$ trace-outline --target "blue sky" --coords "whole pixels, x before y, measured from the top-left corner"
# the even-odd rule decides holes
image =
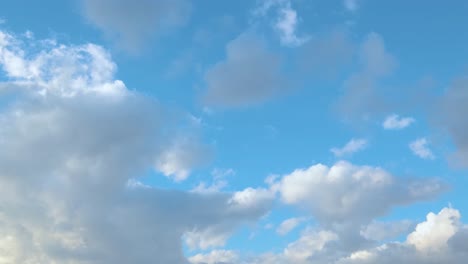
[[[468,4],[463,1],[386,1],[352,0],[313,1],[299,0],[205,1],[175,0],[116,0],[30,1],[20,0],[0,2],[0,193],[0,263],[176,263],[210,264],[271,263],[463,263],[467,256],[468,228],[463,217],[468,211],[466,192],[468,161],[468,110],[467,45]]]

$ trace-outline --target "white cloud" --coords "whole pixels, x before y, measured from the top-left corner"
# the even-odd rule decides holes
[[[349,264],[390,264],[394,263],[409,264],[436,264],[441,263],[464,264],[468,255],[466,244],[468,240],[468,227],[460,222],[461,215],[458,210],[451,208],[444,208],[437,214],[431,213],[427,214],[427,220],[417,225],[414,231],[408,235],[406,241],[400,242],[382,242],[376,245],[379,241],[374,241],[358,245],[343,247],[342,242],[348,239],[346,234],[341,234],[325,229],[319,229],[305,228],[299,239],[287,245],[281,253],[267,253],[244,261],[240,260],[234,263],[244,263],[267,264],[271,263],[280,264],[296,263],[301,264],[324,263]]]
[[[190,263],[195,264],[224,264],[237,263],[239,259],[239,257],[236,252],[228,250],[214,250],[206,254],[198,254],[193,256],[189,258]]]
[[[172,149],[180,134],[193,132],[188,124],[173,122],[177,115],[153,99],[127,89],[124,83],[114,78],[116,66],[103,48],[92,44],[69,46],[56,44],[53,40],[37,41],[33,39],[23,42],[20,37],[0,31],[0,65],[9,81],[0,83],[1,92],[13,92],[12,102],[0,110],[0,205],[0,262],[9,263],[154,263],[155,258],[162,263],[186,263],[182,248],[182,237],[186,232],[199,231],[204,245],[217,244],[217,240],[209,237],[232,233],[241,224],[255,221],[270,210],[267,203],[255,207],[255,196],[240,205],[231,201],[239,200],[238,195],[223,193],[209,195],[142,187],[137,179],[153,168],[155,160]],[[36,53],[28,52],[28,45],[34,46]],[[189,166],[183,165],[183,170],[189,170]],[[189,131],[181,132],[180,127]]]
[[[203,144],[199,143],[197,139],[187,138],[176,138],[173,144],[159,155],[156,160],[155,168],[166,176],[172,178],[178,182],[185,180],[189,176],[191,169],[206,162],[210,155],[210,150]]]
[[[431,159],[429,160],[435,159],[435,156],[429,148],[428,145],[429,145],[429,141],[425,138],[419,138],[409,144],[409,147],[414,154],[415,155],[423,159]]]
[[[307,39],[305,38],[301,38],[296,35],[297,27],[299,20],[296,10],[293,9],[290,4],[289,4],[279,9],[279,16],[277,21],[275,25],[275,29],[279,32],[280,36],[280,40],[283,45],[288,46],[298,46],[303,44]]]
[[[407,243],[415,246],[417,250],[427,252],[432,252],[446,249],[448,245],[447,242],[458,230],[460,225],[459,221],[461,216],[458,210],[451,208],[445,208],[437,214],[432,213],[428,213],[426,221],[417,225],[415,231],[407,236]]]
[[[397,205],[406,204],[433,198],[445,190],[445,186],[437,180],[431,179],[405,180],[394,176],[379,167],[361,166],[353,165],[347,162],[341,161],[330,167],[320,164],[314,165],[305,169],[298,169],[289,174],[282,177],[277,184],[278,189],[282,199],[286,204],[294,204],[309,210],[316,219],[323,223],[343,222],[352,223],[366,223],[376,217],[381,216]]]
[[[20,86],[24,89],[29,89],[37,93],[71,97],[77,95],[92,94],[111,95],[116,97],[123,96],[129,92],[122,81],[113,79],[117,68],[115,64],[111,59],[110,54],[101,47],[93,44],[88,44],[76,46],[67,46],[59,45],[52,40],[40,42],[44,52],[28,54],[29,41],[25,42],[21,39],[4,32],[0,32],[0,65],[7,76],[14,85]]]
[[[276,231],[278,234],[283,236],[287,234],[297,227],[301,222],[305,221],[305,219],[303,218],[292,218],[284,220],[281,224],[280,224],[276,230]]]
[[[308,229],[302,235],[298,240],[294,242],[289,244],[285,249],[283,254],[286,259],[291,263],[305,263],[309,259],[315,254],[323,250],[326,245],[331,242],[339,239],[337,234],[329,231],[316,231]]]
[[[342,157],[344,156],[353,154],[366,148],[368,144],[367,140],[363,139],[355,139],[353,138],[348,142],[341,148],[332,148],[330,151],[337,157]]]
[[[240,208],[253,210],[265,211],[261,208],[269,207],[275,198],[275,194],[271,190],[267,189],[260,188],[256,189],[250,187],[240,191],[234,192],[228,203],[235,208]]]
[[[294,47],[299,46],[305,43],[309,39],[305,37],[299,37],[297,34],[297,28],[300,21],[297,11],[293,8],[290,0],[262,0],[252,12],[255,19],[260,19],[269,18],[269,14],[272,9],[275,13],[275,18],[273,21],[273,26],[276,31],[279,35],[280,41],[282,45],[287,46]]]
[[[7,22],[6,19],[0,17],[0,25],[5,24]]]
[[[416,121],[415,120],[415,119],[411,117],[400,117],[396,114],[392,114],[392,115],[387,116],[383,123],[382,124],[383,128],[389,130],[400,130],[405,128],[409,126]]]
[[[375,248],[370,248],[364,251],[355,252],[348,257],[342,259],[335,263],[344,264],[362,264],[379,263],[388,264],[392,263],[413,264],[427,264],[446,263],[461,264],[466,262],[467,252],[458,246],[461,241],[466,244],[468,241],[468,237],[464,233],[467,228],[460,223],[460,215],[459,211],[451,208],[444,208],[437,214],[429,213],[425,222],[418,224],[414,232],[408,235],[406,241],[402,243],[395,242],[384,244]],[[459,241],[454,243],[455,239]],[[363,257],[357,257],[358,255]]]

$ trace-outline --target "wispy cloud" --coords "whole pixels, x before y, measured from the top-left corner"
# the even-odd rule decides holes
[[[409,144],[409,146],[411,150],[414,154],[415,155],[423,159],[435,159],[435,156],[428,146],[429,145],[429,141],[425,138],[419,138]]]
[[[344,0],[344,2],[343,3],[345,8],[349,11],[354,12],[358,10],[359,9],[358,0]]]
[[[284,220],[278,227],[276,230],[276,231],[278,234],[283,236],[289,233],[296,228],[299,224],[305,220],[304,218],[291,218]]]
[[[304,43],[308,39],[303,37],[298,37],[296,33],[299,20],[296,9],[295,11],[289,4],[279,10],[279,16],[278,20],[275,25],[276,30],[280,33],[280,40],[283,45],[288,46],[298,46]]]
[[[364,139],[355,139],[353,138],[341,148],[333,148],[330,150],[336,157],[340,157],[353,154],[366,148],[368,144],[368,141]]]

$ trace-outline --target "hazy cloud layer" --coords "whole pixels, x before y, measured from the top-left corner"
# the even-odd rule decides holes
[[[123,47],[129,51],[138,53],[140,49],[144,47],[146,42],[159,33],[163,33],[186,23],[190,13],[190,2],[185,0],[83,0],[83,11],[85,16],[90,22],[103,31],[107,35],[117,41],[119,46]]]
[[[245,33],[228,43],[226,50],[226,59],[212,66],[205,74],[205,79],[207,86],[203,101],[209,106],[222,107],[239,107],[253,104],[265,101],[272,97],[281,93],[287,88],[286,82],[281,69],[281,59],[279,56],[268,49],[262,38],[258,37],[251,33]]]
[[[388,111],[389,107],[389,103],[385,96],[384,90],[380,86],[380,81],[392,73],[397,65],[396,60],[386,49],[383,38],[378,33],[369,33],[362,43],[358,53],[361,70],[353,74],[345,81],[343,94],[337,102],[335,107],[342,116],[347,120],[366,120],[377,114]]]
[[[468,112],[468,107],[466,103],[468,99],[468,77],[462,77],[453,82],[453,83],[445,93],[439,100],[439,106],[434,114],[437,120],[437,124],[451,136],[456,147],[456,151],[450,158],[450,160],[455,166],[468,167],[468,133],[466,133],[468,126],[468,120],[463,113]]]

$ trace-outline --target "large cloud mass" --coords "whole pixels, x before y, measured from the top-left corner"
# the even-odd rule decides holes
[[[202,232],[215,226],[220,233],[229,234],[242,223],[254,220],[268,211],[268,206],[257,207],[245,206],[237,201],[233,195],[220,193],[207,195],[151,188],[139,183],[136,178],[156,166],[177,140],[177,122],[184,122],[183,115],[177,120],[167,118],[168,109],[152,99],[128,90],[122,81],[114,80],[115,66],[107,52],[97,45],[63,46],[51,41],[24,40],[8,33],[0,32],[0,65],[3,70],[3,81],[0,85],[1,93],[7,95],[0,114],[0,263],[187,263],[182,251],[181,238],[185,233],[195,230]],[[27,53],[28,44],[41,48],[38,53]],[[183,153],[184,160],[191,153]],[[186,173],[191,169],[184,167]]]

